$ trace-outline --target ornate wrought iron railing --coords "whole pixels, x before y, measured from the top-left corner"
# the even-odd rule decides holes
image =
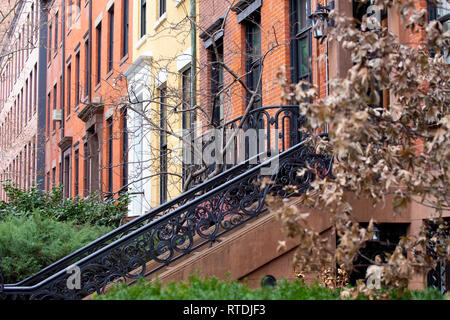
[[[307,171],[303,177],[297,177],[297,168],[309,166],[321,174],[330,172],[331,160],[324,155],[317,154],[302,142],[297,144],[292,148],[258,165],[254,165],[250,159],[197,186],[173,200],[151,211],[145,215],[119,228],[17,284],[0,286],[1,295],[5,298],[32,299],[79,299],[93,292],[102,293],[109,283],[120,280],[131,281],[139,276],[148,276],[206,244],[213,242],[223,234],[262,214],[265,210],[264,203],[266,195],[270,192],[276,192],[282,196],[289,196],[283,188],[287,184],[292,183],[298,185],[300,192],[309,186],[309,182],[316,176],[313,170]],[[257,182],[261,177],[261,170],[276,163],[278,170],[271,176],[275,183],[260,189]],[[79,288],[68,286],[71,276],[67,271],[69,266],[76,266],[79,271],[81,283]],[[268,119],[274,125],[279,119],[271,115]],[[299,116],[294,110],[291,115]],[[289,143],[294,144],[295,137]]]
[[[246,160],[240,163],[235,162],[231,168],[213,178],[206,181],[206,174],[198,177],[195,186],[188,191],[173,199],[151,210],[147,213],[116,229],[43,269],[37,273],[13,285],[22,286],[27,286],[36,284],[59,271],[64,269],[90,254],[116,240],[159,217],[190,201],[200,195],[224,183],[233,177],[245,171],[250,167],[258,163],[261,159],[260,154],[249,158],[249,150],[245,149]],[[280,145],[284,148],[280,149],[285,151],[286,145],[285,141],[289,141],[293,145],[299,142],[303,137],[299,129],[303,123],[303,119],[298,112],[298,106],[270,106],[252,110],[247,116],[247,123],[242,124],[247,128],[266,127],[267,137],[272,136],[271,132],[277,132]],[[224,124],[222,128],[234,129],[238,127],[239,123],[242,119],[242,116]],[[238,142],[236,139],[231,147],[235,150],[238,155]],[[289,126],[290,132],[290,141],[287,137],[286,122]],[[206,142],[203,146],[205,149],[212,141],[204,138]],[[263,150],[259,149],[259,153],[267,153],[267,149]],[[283,119],[283,125],[279,131],[281,119]],[[224,139],[227,131],[223,129]],[[270,149],[270,141],[266,145]],[[243,159],[238,156],[234,159]],[[200,177],[204,182],[200,183]],[[262,138],[258,135],[257,139]]]
[[[289,184],[296,185],[299,193],[305,191],[319,172],[330,174],[331,159],[325,155],[317,154],[314,149],[302,142],[282,153],[252,168],[193,200],[156,219],[76,262],[80,277],[80,288],[74,288],[69,285],[73,275],[63,270],[32,286],[5,285],[2,294],[13,298],[36,299],[80,299],[94,292],[102,293],[111,282],[122,281],[131,283],[140,276],[148,277],[168,265],[207,244],[215,241],[222,235],[263,214],[266,210],[264,205],[267,194],[274,192],[283,197],[291,196],[284,187]],[[269,167],[277,168],[271,178],[273,183],[261,188],[258,182],[261,177],[261,170]],[[315,168],[308,170],[301,176],[296,175],[299,168]]]
[[[295,105],[277,105],[252,109],[245,117],[243,115],[225,123],[219,127],[215,131],[211,128],[199,136],[194,139],[201,145],[202,152],[215,143],[216,139],[220,139],[223,147],[227,146],[222,155],[223,170],[233,167],[245,159],[249,159],[258,154],[268,154],[272,151],[282,152],[304,140],[306,133],[301,130],[306,122],[304,117],[299,112],[299,107]],[[214,163],[205,171],[194,179],[191,185],[196,185],[206,180],[210,173],[214,171],[216,163]],[[193,164],[187,170],[194,171],[198,170],[200,166]],[[244,135],[250,131],[249,129],[253,129],[254,135]]]

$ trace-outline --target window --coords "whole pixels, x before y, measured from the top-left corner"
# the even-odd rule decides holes
[[[96,59],[97,65],[97,74],[96,83],[99,84],[100,84],[101,78],[101,40],[102,40],[101,36],[102,30],[101,24],[100,22],[96,28],[97,40],[97,55]]]
[[[427,287],[433,287],[445,294],[445,293],[449,292],[450,284],[450,260],[446,263],[442,262],[438,262],[435,268],[429,271],[427,275]],[[450,238],[450,230],[448,227],[450,223],[450,218],[446,217],[448,218],[443,218],[443,222],[447,227],[441,228],[439,220],[425,220],[424,222],[426,230],[428,234],[429,240],[435,236],[439,237]],[[426,250],[428,254],[434,258],[436,258],[435,250],[436,246],[436,241],[428,241]]]
[[[71,108],[71,64],[69,63],[67,67],[67,116],[70,116]]]
[[[306,0],[291,0],[291,18],[292,34],[291,55],[292,77],[292,82],[297,83],[301,80],[312,81],[312,76],[310,70],[310,64],[309,62],[311,54],[311,25],[308,17],[310,13],[310,1]]]
[[[112,71],[113,65],[113,53],[114,33],[114,6],[112,6],[108,12],[109,20],[109,36],[108,55],[108,72]]]
[[[35,14],[35,10],[34,3],[32,3],[31,8],[31,39],[31,44],[34,44],[35,25],[34,27],[35,22],[34,18]]]
[[[71,29],[72,23],[72,13],[73,15],[72,8],[72,0],[69,0],[68,4],[68,8],[69,12],[68,13],[68,18],[69,30]]]
[[[47,134],[49,137],[50,131],[50,123],[51,111],[50,113],[51,109],[51,97],[49,92],[47,98],[48,103],[47,112],[48,110],[47,115]]]
[[[168,150],[167,145],[167,134],[165,131],[167,128],[167,109],[165,104],[166,102],[166,88],[162,88],[160,91],[160,137],[160,204],[167,202],[167,183],[168,185],[167,176],[167,172],[168,168],[167,161],[167,154]]]
[[[60,79],[60,108],[63,115],[64,111],[64,100],[63,102],[64,93],[63,78],[61,74]],[[61,121],[59,125],[59,128],[61,128],[63,119],[61,119]]]
[[[194,131],[193,133],[195,119],[195,115],[194,111],[184,111],[182,114],[182,120],[183,136],[189,141],[183,141],[183,166],[182,171],[183,183],[187,178],[189,165],[194,164]],[[191,89],[191,69],[189,68],[182,73],[182,102],[183,110],[187,110],[190,109]]]
[[[129,7],[128,9],[129,4],[128,0],[123,0],[123,9],[122,11],[123,15],[123,19],[122,40],[122,57],[125,57],[128,53],[128,42],[129,22]]]
[[[183,110],[191,109],[190,108],[190,101],[191,97],[190,93],[191,87],[190,89],[191,83],[191,69],[189,68],[183,72],[181,76],[182,76],[181,81],[182,79],[182,102]],[[188,112],[183,112],[182,116],[182,120],[183,124],[182,125],[184,130],[191,130],[191,129],[193,125],[193,121],[194,119],[192,111],[186,111]]]
[[[122,151],[123,160],[122,163],[122,187],[126,188],[128,184],[128,138],[127,117],[127,107],[123,108],[122,120],[123,124]]]
[[[52,25],[50,22],[48,32],[48,62],[52,61],[51,60],[52,48]]]
[[[33,113],[35,113],[37,109],[37,63],[36,63],[33,70],[33,74],[34,78],[33,83],[33,89],[34,93],[33,98]]]
[[[57,84],[54,85],[53,94],[53,110],[56,110],[57,106]],[[53,121],[53,130],[57,129],[56,128],[56,121]]]
[[[396,247],[401,237],[406,237],[409,224],[405,223],[381,223],[375,225],[373,238],[367,241],[363,249],[361,249],[359,254],[355,257],[354,264],[354,268],[349,278],[349,283],[355,286],[358,279],[364,279],[366,274],[367,268],[371,265],[377,255],[384,259],[386,257],[386,253],[392,254]],[[366,228],[368,227],[368,223],[360,223],[361,227]]]
[[[85,39],[85,93],[84,91],[85,97],[89,96],[90,90],[90,82],[91,78],[90,71],[90,60],[89,41],[89,37]]]
[[[29,87],[28,86],[28,78],[25,83],[25,87],[24,95],[25,93],[24,104],[23,116],[24,118],[24,123],[27,123],[28,121],[28,109],[29,105],[28,98],[29,97],[28,94]],[[1,100],[0,103],[1,105]]]
[[[75,156],[74,161],[75,171],[74,176],[75,174],[74,181],[74,195],[77,196],[79,195],[79,150],[76,150],[75,152]]]
[[[210,50],[211,72],[211,80],[210,87],[211,85],[212,103],[212,111],[213,121],[218,122],[222,121],[224,116],[223,113],[223,99],[222,101],[223,94],[219,93],[223,86],[223,64],[222,66],[223,58],[223,38],[221,38],[217,40],[216,39],[215,43],[217,50],[217,55],[213,44]]]
[[[146,33],[146,0],[141,0],[141,10],[140,15],[141,13],[140,20],[140,38],[142,38]]]
[[[166,0],[159,0],[159,17],[161,17],[165,12],[166,14]]]
[[[84,144],[83,151],[84,149],[84,182],[83,180],[84,188],[84,196],[88,196],[90,191],[90,183],[89,185],[90,179],[90,154],[87,142]]]
[[[76,71],[75,77],[76,92],[75,90],[76,98],[76,106],[78,106],[80,102],[80,54],[79,51],[76,55]]]
[[[56,167],[53,167],[52,170],[52,189],[56,187]]]
[[[432,5],[429,1],[429,20],[438,20],[442,23],[443,27],[443,32],[449,31],[450,27],[450,2],[447,0],[448,1],[443,1],[437,5]],[[449,62],[450,65],[450,54],[448,49],[446,49],[443,54],[448,64]]]
[[[260,18],[259,11],[245,21],[245,50],[246,48],[245,63],[247,76],[246,77],[246,82],[247,86],[250,90],[255,91],[257,87],[261,73],[261,41]],[[260,84],[258,88],[257,96],[252,106],[254,108],[260,107],[262,103],[262,84]],[[247,92],[246,96],[247,104],[248,104],[252,95]]]
[[[65,155],[64,156],[64,166],[63,170],[64,174],[63,181],[64,197],[68,199],[71,195],[70,185],[71,181],[70,176],[71,178],[71,165],[70,152],[71,150],[69,149],[67,154]]]
[[[58,32],[59,26],[58,28],[59,22],[59,18],[58,11],[55,15],[55,33],[54,42],[55,52],[57,51],[58,37]]]
[[[50,191],[50,174],[49,170],[46,174],[46,181],[47,191]],[[11,171],[11,170],[12,169],[8,170]]]
[[[111,195],[112,194],[113,190],[113,125],[112,118],[107,119],[108,137],[108,168],[108,191]]]

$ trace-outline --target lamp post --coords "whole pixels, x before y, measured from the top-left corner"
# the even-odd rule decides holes
[[[373,233],[372,240],[377,241],[381,240],[380,239],[380,231],[377,227],[377,226],[374,225],[373,228]]]
[[[328,25],[332,25],[332,21],[330,21],[329,16],[329,12],[333,10],[334,8],[334,1],[331,1],[328,5],[324,6],[319,3],[317,5],[316,11],[312,13],[308,18],[312,19],[313,33],[314,38],[318,39],[322,39],[324,36],[324,32],[328,26]]]

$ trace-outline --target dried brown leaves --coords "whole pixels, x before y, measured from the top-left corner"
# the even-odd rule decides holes
[[[422,40],[413,45],[409,43],[401,43],[397,36],[379,25],[373,28],[373,22],[364,17],[360,28],[356,27],[352,18],[332,14],[336,27],[328,29],[328,41],[337,41],[350,53],[353,64],[345,79],[330,79],[330,95],[321,99],[318,89],[309,83],[289,84],[284,69],[277,75],[282,87],[282,98],[288,101],[297,100],[301,113],[308,118],[308,128],[315,132],[323,130],[326,126],[330,127],[328,140],[312,139],[311,144],[322,144],[322,150],[334,155],[333,174],[334,179],[315,179],[311,189],[299,198],[304,207],[325,210],[334,214],[334,227],[340,238],[335,251],[331,254],[326,241],[308,227],[299,210],[274,198],[270,199],[269,207],[276,212],[287,235],[301,239],[294,261],[297,270],[309,272],[314,271],[318,272],[331,262],[337,262],[343,270],[350,272],[355,258],[371,234],[371,227],[362,230],[352,218],[352,207],[344,195],[351,192],[358,198],[366,199],[373,205],[386,201],[387,195],[392,195],[393,207],[396,212],[407,209],[412,200],[434,209],[438,215],[450,209],[449,182],[450,152],[450,68],[443,55],[450,42],[450,31],[443,32],[442,25],[437,20],[427,24],[424,11],[416,8],[414,1],[394,1],[380,0],[375,3],[383,8],[396,7],[410,32],[422,32]],[[403,239],[393,253],[387,256],[386,261],[377,261],[383,268],[383,286],[404,290],[413,274],[430,268],[438,260],[449,259],[449,241],[442,235],[435,239],[438,254],[430,255],[424,246],[430,240],[423,231],[415,240],[409,238]],[[369,288],[362,282],[352,291],[345,291],[344,296],[353,296],[362,293],[375,298],[376,289]],[[389,95],[389,105],[380,105],[380,92]]]

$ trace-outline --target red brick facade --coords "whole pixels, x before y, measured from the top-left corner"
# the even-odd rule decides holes
[[[79,1],[55,1],[49,16],[50,26],[57,25],[60,36],[56,47],[49,56],[47,82],[49,97],[48,111],[55,109],[60,110],[63,119],[54,119],[52,112],[47,112],[46,165],[46,188],[50,190],[52,183],[64,185],[66,196],[86,195],[94,191],[99,191],[105,194],[118,192],[126,183],[124,167],[123,145],[125,138],[123,132],[124,116],[120,107],[121,97],[126,94],[120,74],[131,64],[132,43],[131,30],[132,24],[128,22],[128,34],[124,35],[124,21],[132,16],[132,7],[128,1],[121,0],[92,2],[87,0]],[[52,26],[51,31],[50,38],[55,38],[55,30]],[[55,22],[57,11],[60,20]],[[56,105],[53,103],[56,92]],[[124,9],[126,2],[129,7]]]
[[[262,106],[281,105],[281,87],[277,84],[276,75],[280,67],[290,65],[289,41],[290,35],[289,26],[289,1],[276,0],[268,4],[263,3],[260,9],[261,21],[261,54],[268,53],[263,63]],[[245,48],[245,24],[238,23],[236,13],[230,10],[226,2],[216,0],[212,1],[200,0],[198,9],[201,32],[207,29],[222,16],[226,15],[223,39],[224,47],[224,63],[239,76],[245,74],[245,53],[242,48]],[[201,38],[199,44],[199,103],[204,109],[209,110],[211,98],[210,93],[210,82],[211,64],[210,53],[205,49],[204,42]],[[226,98],[224,110],[224,120],[228,121],[243,114],[245,107],[245,90],[240,84],[236,83],[226,91]],[[231,74],[224,71],[224,85],[231,83],[234,78]]]

